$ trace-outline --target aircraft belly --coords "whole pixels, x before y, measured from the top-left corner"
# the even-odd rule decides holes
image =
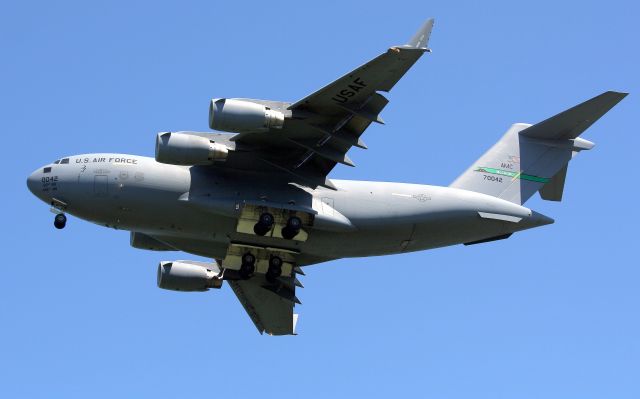
[[[524,228],[524,223],[514,223],[513,220],[526,219],[530,213],[529,209],[493,197],[466,191],[432,186],[396,183],[337,181],[343,191],[336,194],[335,207],[356,226],[357,232],[352,235],[336,238],[330,237],[324,242],[319,238],[311,236],[310,243],[320,248],[336,248],[335,252],[344,257],[351,256],[368,256],[421,250],[458,244],[509,233]],[[503,219],[480,216],[479,212],[496,216]]]
[[[415,251],[441,247],[479,240],[483,238],[501,235],[508,233],[507,222],[496,220],[486,220],[482,219],[475,213],[462,217],[438,220],[434,220],[430,222],[417,225],[411,242],[406,251]]]
[[[398,225],[388,226],[383,229],[377,228],[366,229],[355,232],[342,233],[332,232],[314,232],[310,235],[308,241],[301,246],[303,253],[319,257],[325,257],[329,259],[334,259],[346,257],[372,256],[396,253],[402,252],[406,241],[410,240],[414,225],[408,224],[403,225]]]

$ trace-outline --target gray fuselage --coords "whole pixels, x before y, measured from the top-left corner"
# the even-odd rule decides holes
[[[321,188],[312,189],[293,184],[275,183],[268,176],[208,166],[180,166],[158,163],[153,158],[120,154],[85,154],[65,158],[62,163],[46,165],[34,171],[28,179],[28,188],[39,198],[50,205],[55,200],[66,205],[65,211],[84,220],[115,229],[136,232],[156,239],[174,249],[215,259],[223,259],[231,242],[242,242],[260,246],[283,245],[299,253],[297,261],[300,266],[339,258],[371,256],[421,250],[481,240],[551,223],[551,219],[518,205],[492,196],[454,188],[412,184],[362,181],[332,180],[338,191]],[[237,232],[238,221],[232,212],[247,201],[309,208],[318,212],[318,225],[309,229],[308,238],[305,242],[258,236]],[[328,223],[323,223],[322,215],[327,217]]]

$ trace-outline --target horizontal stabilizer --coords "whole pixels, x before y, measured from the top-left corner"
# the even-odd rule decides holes
[[[523,204],[538,191],[545,200],[560,201],[564,187],[568,162],[580,151],[593,149],[594,143],[578,137],[583,132],[628,94],[610,91],[595,97],[543,121],[534,125],[516,123],[504,134],[502,138],[452,183],[451,187],[474,191],[490,195],[518,204]],[[493,215],[480,215],[486,218]]]
[[[582,103],[556,115],[521,131],[520,135],[536,138],[545,139],[574,139],[582,133],[624,98],[629,93],[624,93],[608,91]]]

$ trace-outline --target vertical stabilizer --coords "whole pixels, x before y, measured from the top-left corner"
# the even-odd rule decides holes
[[[592,149],[595,144],[577,137],[628,94],[609,91],[602,94],[535,125],[519,123],[513,125],[497,143],[451,184],[452,187],[483,193],[504,199],[521,205],[539,190],[543,199],[557,201],[562,198],[568,163],[577,152]]]

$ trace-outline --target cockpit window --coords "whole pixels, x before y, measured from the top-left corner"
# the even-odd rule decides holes
[[[69,164],[69,158],[65,158],[61,160],[60,163],[61,164]]]
[[[60,160],[57,160],[52,163],[54,164],[59,164],[60,162]]]

